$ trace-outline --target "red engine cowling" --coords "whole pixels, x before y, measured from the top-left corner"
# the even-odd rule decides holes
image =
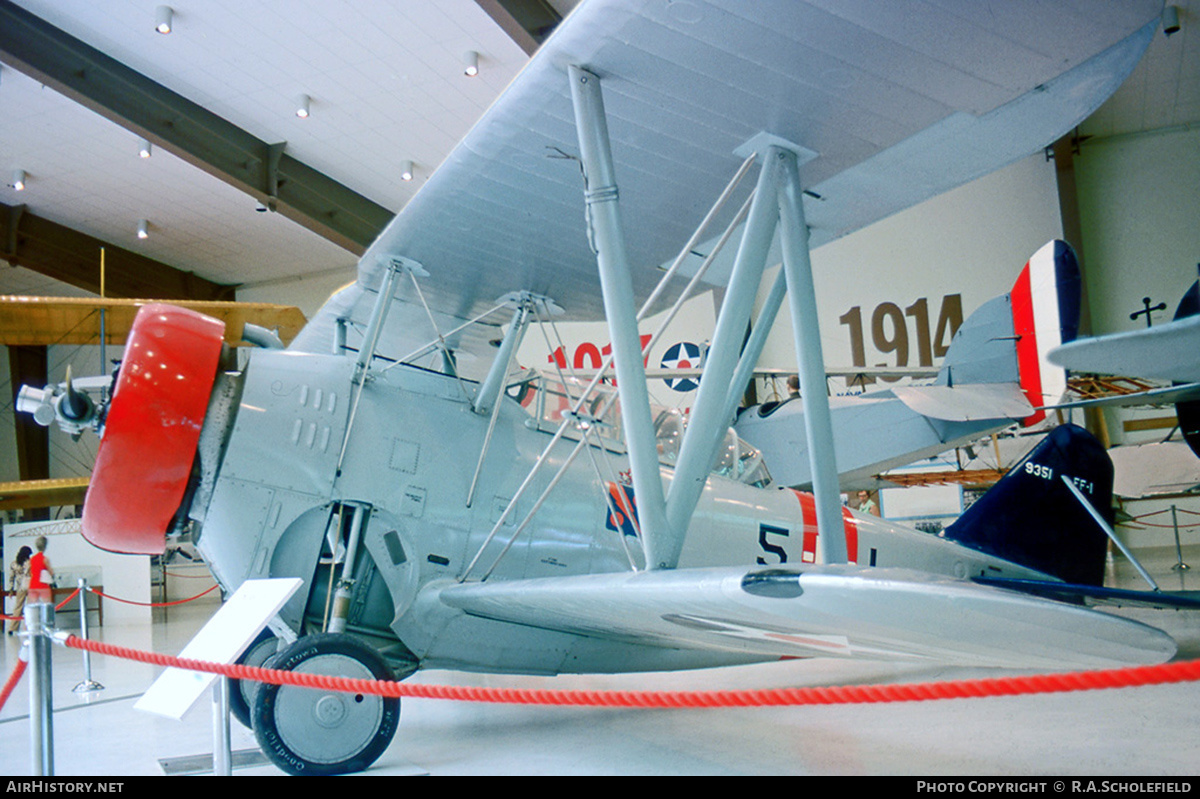
[[[130,554],[163,554],[165,537],[187,488],[222,349],[224,322],[190,310],[161,303],[143,306],[133,323],[113,392],[85,503],[82,528],[85,539],[101,549]]]

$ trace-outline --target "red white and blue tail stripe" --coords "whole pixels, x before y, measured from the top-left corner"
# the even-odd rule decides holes
[[[1055,240],[1040,248],[1025,265],[1010,294],[1021,388],[1034,409],[1061,401],[1067,389],[1066,371],[1046,360],[1046,353],[1053,347],[1074,340],[1078,332],[1081,278],[1075,252],[1066,242]],[[1045,418],[1045,411],[1039,410],[1022,422],[1028,426]]]

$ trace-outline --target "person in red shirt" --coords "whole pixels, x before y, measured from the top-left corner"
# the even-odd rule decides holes
[[[30,571],[27,603],[48,603],[52,601],[52,585],[54,577],[54,572],[45,556],[47,540],[44,536],[39,536],[35,542],[36,553],[29,560]]]

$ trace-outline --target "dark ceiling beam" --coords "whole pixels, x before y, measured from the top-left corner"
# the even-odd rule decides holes
[[[15,413],[15,430],[14,435],[19,476],[21,480],[42,480],[50,477],[49,429],[38,425],[31,415],[23,413]],[[10,385],[12,390],[11,398],[14,405],[20,388],[24,385],[45,386],[48,380],[48,355],[46,346],[10,346],[8,352]],[[48,519],[48,513],[43,510],[37,510],[26,516],[27,520]]]
[[[264,141],[6,0],[0,0],[0,60],[212,175],[257,198],[261,202],[357,255],[362,253],[395,214],[283,152],[283,144]]]
[[[476,0],[477,4],[518,44],[527,55],[532,56],[554,29],[562,21],[562,17],[546,0]]]
[[[93,293],[100,294],[100,272],[101,248],[104,248],[105,296],[121,298],[179,300],[234,300],[236,286],[219,284],[93,237],[31,213],[22,206],[0,205],[0,256],[11,265],[24,267]]]

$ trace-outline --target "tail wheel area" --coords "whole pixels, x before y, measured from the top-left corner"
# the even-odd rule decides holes
[[[252,726],[260,747],[269,759],[286,772],[295,775],[329,775],[361,771],[369,767],[389,745],[398,727],[400,708],[400,699],[263,683],[253,695]],[[377,680],[393,680],[389,667],[371,647],[348,635],[338,634],[318,634],[301,638],[272,659],[271,668],[310,674]]]

